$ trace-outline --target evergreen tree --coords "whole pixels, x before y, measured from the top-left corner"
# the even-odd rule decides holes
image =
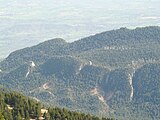
[[[45,120],[50,120],[50,115],[49,114],[45,112],[43,116]]]
[[[22,118],[19,112],[18,113],[15,117],[14,120],[22,120]]]
[[[25,118],[26,120],[30,120],[29,113],[28,111],[25,111]]]
[[[3,115],[2,114],[1,110],[0,112],[0,120],[5,120]]]

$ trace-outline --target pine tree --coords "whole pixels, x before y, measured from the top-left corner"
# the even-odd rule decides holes
[[[50,115],[49,114],[45,112],[43,116],[45,119],[46,120],[50,120]]]
[[[37,118],[39,118],[41,115],[41,105],[38,103],[35,109]]]
[[[5,120],[3,115],[2,114],[1,110],[0,112],[0,120]]]
[[[25,111],[25,120],[30,120],[29,113],[28,111]]]
[[[22,120],[20,113],[18,112],[19,113],[15,116],[14,120]]]

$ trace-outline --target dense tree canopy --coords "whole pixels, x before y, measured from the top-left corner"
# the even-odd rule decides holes
[[[32,118],[33,119],[40,119],[42,118],[46,120],[103,120],[99,118],[88,114],[87,115],[82,113],[76,112],[72,112],[66,109],[54,108],[45,108],[38,102],[21,94],[14,92],[5,92],[1,90],[0,95],[0,120],[21,120],[23,119],[28,120]],[[102,119],[105,120],[112,120],[114,119],[104,118]],[[46,112],[41,112],[44,111]]]

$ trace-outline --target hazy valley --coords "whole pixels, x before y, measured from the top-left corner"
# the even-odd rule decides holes
[[[32,46],[52,38],[63,38],[68,42],[72,42],[81,38],[108,30],[117,29],[124,26],[130,28],[134,28],[138,26],[147,26],[152,25],[156,26],[160,25],[160,12],[159,14],[160,9],[159,7],[160,5],[159,0],[139,0],[141,1],[136,0],[132,1],[122,0],[83,0],[79,1],[71,0],[37,0],[31,1],[33,0],[1,0],[0,3],[0,52],[0,58],[4,58],[14,51],[25,47]]]

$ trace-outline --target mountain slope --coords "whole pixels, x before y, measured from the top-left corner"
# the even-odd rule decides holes
[[[121,28],[117,30],[115,30],[109,31],[94,35],[95,36],[89,36],[91,37],[84,38],[78,41],[76,41],[70,44],[71,49],[75,51],[84,51],[93,49],[97,48],[101,48],[105,46],[116,46],[133,45],[149,43],[160,43],[160,28],[158,27],[145,27],[143,28],[137,28],[133,30],[132,30],[125,28]]]
[[[88,114],[84,115],[86,114],[76,112],[68,111],[67,109],[63,108],[64,109],[56,108],[45,108],[38,102],[21,94],[14,92],[4,90],[6,89],[0,88],[0,120],[19,120],[23,119],[27,120],[34,119],[42,120],[43,119],[47,120],[62,119],[69,119],[78,120],[76,119],[82,120],[86,119],[87,120],[100,120],[102,119],[95,116]],[[114,119],[106,118],[102,118],[104,120],[112,120]]]
[[[4,60],[0,64],[0,84],[12,89],[23,92],[27,95],[32,96],[48,105],[53,104],[60,107],[66,107],[73,110],[96,114],[100,116],[104,115],[107,116],[113,116],[120,119],[156,119],[160,118],[159,107],[160,100],[159,95],[160,94],[159,87],[159,78],[160,54],[160,27],[146,27],[144,28],[138,28],[131,30],[123,28],[102,33],[79,40],[72,43],[67,43],[61,39],[53,39],[32,47],[16,51],[12,53]],[[157,108],[154,110],[151,108]]]

